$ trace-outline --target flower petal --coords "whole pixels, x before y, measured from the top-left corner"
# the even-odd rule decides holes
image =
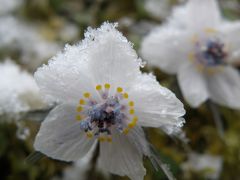
[[[87,139],[86,135],[80,128],[79,122],[75,120],[75,109],[73,106],[65,104],[66,105],[61,105],[57,106],[54,110],[52,110],[45,120],[44,120],[36,137],[34,144],[35,149],[43,153],[52,158],[61,160],[66,161],[75,161],[85,156],[90,149],[94,144],[95,139]]]
[[[78,100],[82,94],[82,93],[87,91],[93,94],[96,94],[95,98],[99,98],[95,92],[95,88],[97,84],[109,83],[114,86],[115,83],[127,85],[140,72],[139,68],[141,64],[141,60],[137,56],[136,52],[133,50],[132,46],[122,34],[116,30],[116,24],[104,23],[99,29],[93,29],[89,28],[85,35],[85,39],[80,44],[73,46],[67,46],[64,52],[59,54],[51,60],[47,66],[46,65],[38,69],[38,70],[35,74],[35,78],[42,92],[47,100],[52,101],[56,100],[62,102],[70,102]]]
[[[100,156],[99,163],[102,168],[111,173],[123,176],[127,175],[131,180],[143,180],[144,176],[146,173],[146,171],[143,165],[143,154],[142,149],[137,146],[135,142],[138,141],[145,141],[145,139],[137,139],[140,138],[145,138],[141,136],[142,133],[140,129],[136,129],[137,130],[132,129],[130,132],[131,134],[131,131],[138,131],[137,134],[140,130],[140,137],[138,136],[132,135],[136,137],[134,139],[128,135],[124,135],[115,130],[112,135],[113,139],[112,143],[101,143],[100,146]]]
[[[211,96],[210,98],[217,103],[228,106],[228,107],[236,109],[240,109],[240,76],[238,72],[238,71],[231,67],[227,67],[220,73],[218,73],[211,76],[209,76],[208,80],[209,88]]]
[[[78,100],[80,95],[86,91],[93,91],[88,87],[96,87],[92,83],[90,74],[88,70],[88,67],[86,59],[86,51],[84,43],[74,46],[66,46],[64,52],[57,55],[51,59],[48,63],[48,65],[44,65],[38,69],[34,76],[37,83],[45,99],[51,102],[57,101],[60,102],[70,102]]]
[[[113,24],[104,23],[99,29],[95,30],[89,30],[89,34],[94,38],[94,42],[90,48],[89,46],[89,51],[88,55],[89,61],[89,72],[91,72],[96,84],[108,83],[114,86],[118,86],[122,84],[126,85],[134,79],[135,79],[136,75],[140,73],[139,69],[141,64],[141,60],[138,57],[135,51],[130,43],[120,32],[115,29],[117,25]]]
[[[181,91],[182,91],[184,97],[189,104],[194,108],[199,106],[205,101],[208,99],[209,95],[207,86],[206,81],[203,75],[199,72],[197,70],[195,66],[189,63],[189,64],[185,66],[182,68],[177,76]]]
[[[149,74],[142,74],[137,80],[135,84],[129,92],[130,96],[133,100],[135,104],[135,108],[136,114],[139,118],[139,124],[142,126],[157,127],[168,126],[178,126],[178,127],[182,126],[183,121],[179,118],[184,115],[185,111],[182,104],[171,91],[163,87],[158,83],[153,75]]]
[[[149,35],[144,38],[141,46],[141,50],[140,51],[144,59],[148,61],[150,65],[158,66],[159,67],[164,71],[168,73],[175,74],[178,70],[181,65],[184,64],[184,60],[186,59],[188,52],[190,48],[190,38],[188,38],[188,34],[182,31],[177,30],[176,28],[172,28],[168,27],[162,28],[161,27],[153,30]]]
[[[187,14],[186,18],[188,19],[188,24],[189,28],[196,30],[201,30],[205,28],[211,28],[215,27],[219,25],[221,21],[221,16],[219,6],[217,0],[189,0],[189,1],[186,6]]]
[[[237,61],[239,62],[240,60],[240,39],[238,38],[236,38],[240,36],[240,21],[237,21],[233,22],[227,22],[221,23],[223,24],[219,27],[221,33],[227,48],[229,52],[228,53],[228,63],[233,63]]]

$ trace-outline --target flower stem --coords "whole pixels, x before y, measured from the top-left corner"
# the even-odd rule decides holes
[[[153,155],[149,157],[151,162],[152,162],[153,165],[156,170],[159,170],[160,167],[164,173],[169,180],[176,180],[176,179],[170,170],[168,165],[163,162],[162,161],[160,156],[159,155],[159,154],[153,146],[153,145],[150,144],[150,149],[151,149],[153,154],[151,154]]]
[[[216,125],[219,135],[223,140],[224,137],[224,129],[222,119],[217,107],[216,106],[212,101],[208,101],[208,105],[211,111]]]

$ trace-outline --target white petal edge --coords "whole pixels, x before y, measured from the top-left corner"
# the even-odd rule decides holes
[[[183,95],[186,100],[189,104],[191,106],[195,108],[199,107],[199,106],[209,98],[209,94],[208,90],[207,83],[203,74],[199,71],[197,69],[194,65],[189,63],[189,64],[183,67],[177,75],[178,82]]]
[[[101,143],[100,146],[100,155],[99,164],[102,168],[111,173],[116,174],[120,176],[127,176],[132,180],[143,180],[144,177],[146,173],[146,171],[143,165],[143,154],[147,152],[142,152],[144,151],[148,151],[147,149],[145,137],[142,136],[143,132],[140,128],[135,128],[130,131],[129,135],[124,135],[114,130],[112,135],[113,137],[113,142],[111,143]],[[131,132],[131,131],[135,131],[136,132]]]
[[[217,0],[189,0],[187,4],[186,5],[186,9],[187,13],[185,14],[187,15],[186,17],[188,20],[188,25],[190,29],[197,30],[202,30],[206,28],[211,28],[216,27],[220,24],[222,19],[221,16],[219,5]]]
[[[94,144],[96,139],[88,139],[85,134],[80,128],[79,122],[75,120],[75,107],[68,104],[58,105],[55,109],[53,109],[42,123],[39,131],[35,139],[34,146],[35,150],[39,151],[52,158],[64,161],[76,161],[86,155]]]
[[[171,91],[163,87],[159,84],[154,76],[150,74],[143,74],[137,78],[135,84],[129,92],[130,97],[134,101],[135,105],[134,107],[136,112],[136,116],[138,116],[139,122],[138,122],[140,126],[155,127],[161,127],[166,126],[171,127],[181,127],[184,121],[181,117],[185,114],[185,111],[183,105]]]
[[[230,67],[225,67],[222,72],[220,72],[208,77],[208,83],[209,89],[211,96],[210,98],[215,102],[221,105],[222,105],[235,109],[240,109],[240,76],[238,71],[232,67],[228,66]]]
[[[149,65],[157,66],[158,67],[162,70],[168,73],[172,74],[176,74],[178,71],[179,67],[181,67],[184,63],[188,53],[187,53],[190,49],[190,39],[188,35],[189,34],[184,31],[179,30],[176,28],[172,28],[169,26],[163,28],[159,27],[155,29],[148,35],[143,39],[141,46],[140,52],[143,58],[149,62]]]

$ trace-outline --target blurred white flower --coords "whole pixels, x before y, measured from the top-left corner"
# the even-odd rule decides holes
[[[60,30],[59,34],[61,38],[64,42],[67,42],[72,41],[78,37],[79,31],[77,26],[73,24],[69,23],[65,23],[63,26],[63,27],[60,28]]]
[[[38,31],[33,27],[29,25],[28,25],[12,16],[2,16],[4,17],[0,17],[0,49],[3,49],[18,50],[21,56],[22,62],[26,64],[29,67],[34,69],[43,63],[43,61],[55,54],[60,48],[59,46],[51,42],[49,42],[43,39]]]
[[[22,71],[18,65],[9,60],[4,61],[6,62],[0,63],[0,73],[1,71],[0,80],[0,115],[4,114],[15,115],[21,112],[23,112],[42,107],[43,104],[40,98],[39,90],[32,75],[31,75],[25,71]]]
[[[148,13],[149,13],[153,16],[157,18],[161,18],[159,19],[165,18],[170,14],[171,10],[171,4],[170,0],[145,0],[145,8]]]
[[[48,116],[43,122],[34,142],[35,149],[53,158],[68,161],[76,161],[84,157],[91,148],[99,141],[100,145],[99,165],[102,169],[108,172],[122,176],[126,175],[132,179],[143,179],[145,173],[145,169],[142,163],[143,155],[150,156],[148,144],[141,126],[158,127],[165,125],[169,127],[181,127],[183,123],[182,117],[185,112],[183,105],[176,97],[173,93],[159,85],[154,76],[147,74],[142,74],[140,70],[142,63],[133,49],[132,46],[122,34],[116,30],[116,24],[104,23],[100,28],[96,29],[89,28],[85,35],[85,39],[77,45],[73,46],[66,46],[64,52],[60,53],[49,62],[49,64],[39,68],[35,74],[35,78],[46,100],[59,104]]]
[[[192,171],[202,172],[206,178],[211,179],[219,179],[219,177],[221,173],[223,162],[222,158],[218,156],[214,156],[206,154],[202,155],[203,154],[191,153],[190,152],[188,159],[188,161],[183,164],[182,167],[184,170],[185,171],[189,170]]]
[[[141,52],[144,58],[148,60],[151,64],[159,67],[164,71],[174,74],[177,74],[178,81],[183,94],[189,104],[193,107],[197,107],[208,99],[210,99],[219,104],[238,109],[240,108],[240,76],[236,69],[230,66],[232,62],[240,59],[240,39],[238,38],[240,35],[240,22],[228,22],[221,17],[217,1],[213,0],[191,0],[184,6],[177,9],[172,18],[163,26],[155,29],[143,40],[142,45]]]
[[[172,10],[172,8],[174,4],[172,0],[145,0],[145,2],[144,6],[147,12],[151,15],[156,18],[163,19],[167,18],[170,14]],[[177,0],[177,2],[183,2],[187,0],[185,0]]]
[[[23,0],[0,0],[0,15],[6,14],[17,9],[18,8],[23,4]]]

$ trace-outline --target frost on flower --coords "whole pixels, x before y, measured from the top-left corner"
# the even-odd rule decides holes
[[[15,114],[37,108],[41,107],[43,105],[41,100],[40,97],[39,90],[32,75],[26,72],[21,70],[19,66],[9,60],[6,61],[0,64],[0,70],[1,74],[0,79],[0,115],[7,114]]]
[[[239,38],[240,32],[240,21],[230,22],[222,18],[219,9],[217,1],[213,0],[189,0],[187,4],[176,9],[173,15],[165,25],[154,29],[143,41],[141,51],[143,57],[149,61],[153,65],[159,66],[162,70],[172,74],[176,74],[182,91],[184,96],[191,106],[197,107],[208,99],[210,99],[219,104],[238,109],[240,108],[240,77],[238,71],[231,66],[231,63],[240,59],[240,42]]]
[[[0,17],[0,50],[4,52],[5,51],[17,51],[21,56],[21,58],[22,62],[34,69],[43,63],[43,61],[50,57],[54,54],[59,50],[59,46],[53,43],[46,41],[35,28],[19,20],[12,16],[2,16],[4,17]]]
[[[142,162],[143,155],[147,156],[151,156],[148,144],[141,126],[154,127],[169,126],[181,128],[183,121],[181,117],[185,113],[182,103],[176,98],[174,94],[167,89],[160,86],[154,76],[141,73],[140,68],[142,64],[136,53],[133,49],[131,43],[116,30],[116,24],[104,23],[100,28],[96,29],[89,28],[85,35],[85,39],[78,44],[73,46],[66,46],[63,52],[51,59],[48,64],[39,68],[35,74],[35,78],[45,99],[50,102],[55,102],[58,104],[56,108],[52,110],[48,116],[43,122],[34,142],[35,149],[53,158],[68,161],[76,161],[84,157],[90,149],[98,143],[100,144],[99,164],[102,169],[108,172],[122,176],[126,175],[132,179],[143,179],[145,172]]]

